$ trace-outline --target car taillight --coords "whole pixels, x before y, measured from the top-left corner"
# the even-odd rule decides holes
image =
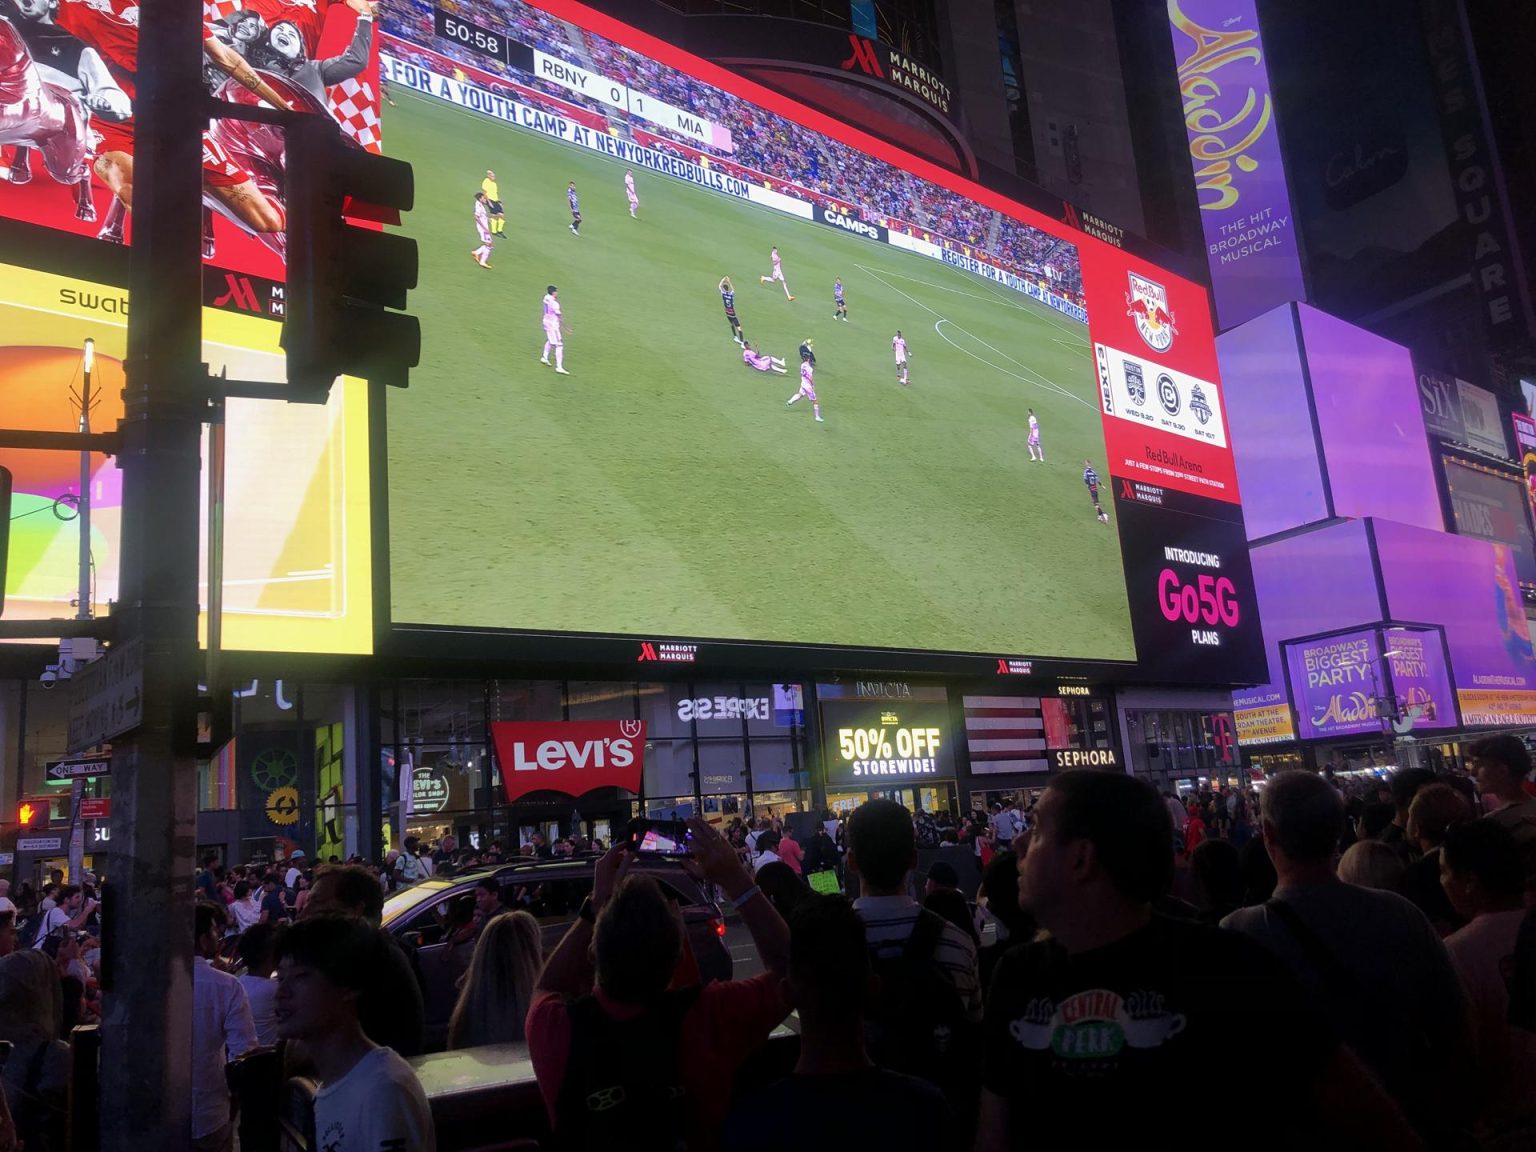
[[[713,920],[715,933],[719,938],[723,938],[726,934],[726,924],[721,920]]]

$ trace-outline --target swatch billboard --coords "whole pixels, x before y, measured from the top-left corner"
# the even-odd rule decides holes
[[[1293,217],[1255,0],[1169,0],[1168,7],[1193,173],[1199,202],[1217,313],[1221,328],[1231,328],[1281,303],[1306,297]]]

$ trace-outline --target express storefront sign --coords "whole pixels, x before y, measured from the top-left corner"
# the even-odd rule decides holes
[[[491,723],[492,740],[499,763],[506,800],[510,803],[536,791],[552,791],[578,797],[599,788],[615,787],[638,793],[640,789],[646,736],[645,720],[606,720],[602,721],[503,722]]]

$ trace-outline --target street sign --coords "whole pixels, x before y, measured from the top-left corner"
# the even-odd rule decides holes
[[[63,850],[64,838],[61,834],[51,836],[24,837],[17,840],[16,850],[20,852],[43,853],[59,853]]]
[[[71,704],[69,717],[67,750],[74,753],[136,728],[142,723],[143,699],[143,643],[137,638],[110,649],[105,656],[79,669],[71,679]]]
[[[111,763],[110,753],[79,756],[45,762],[45,783],[66,783],[76,779],[110,775]]]
[[[14,864],[14,853],[10,852],[0,852],[0,867],[10,866]]]
[[[97,820],[105,820],[110,818],[111,798],[102,798],[84,797],[80,803],[80,819],[84,821]]]

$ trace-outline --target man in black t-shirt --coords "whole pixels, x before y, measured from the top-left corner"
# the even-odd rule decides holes
[[[988,1000],[979,1147],[984,1152],[1016,1148],[1126,1148],[1191,1144],[1191,1121],[1174,1103],[1196,1086],[1238,1072],[1270,1101],[1256,1126],[1252,1102],[1242,1093],[1207,1093],[1198,1129],[1253,1147],[1295,1147],[1301,1139],[1325,1133],[1360,1146],[1406,1148],[1419,1146],[1394,1106],[1303,1000],[1292,980],[1264,949],[1236,934],[1152,915],[1151,905],[1172,883],[1171,820],[1152,786],[1120,774],[1082,770],[1053,779],[1035,810],[1031,840],[1019,872],[1019,900],[1053,939],[1016,948],[999,961]]]
[[[288,919],[289,910],[280,889],[280,880],[275,872],[268,872],[263,878],[263,893],[261,901],[261,923],[277,924]]]

